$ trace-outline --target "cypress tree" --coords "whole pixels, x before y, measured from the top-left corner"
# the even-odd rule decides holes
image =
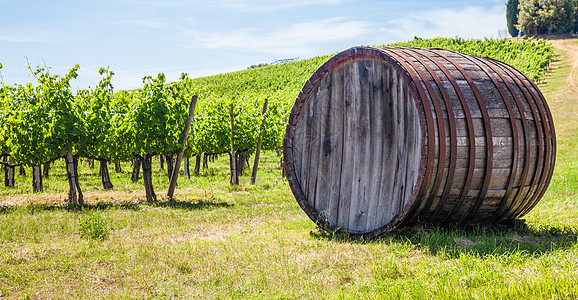
[[[518,36],[519,31],[517,27],[518,23],[519,4],[519,0],[508,0],[507,4],[506,13],[507,25],[508,31],[512,37],[514,37]]]

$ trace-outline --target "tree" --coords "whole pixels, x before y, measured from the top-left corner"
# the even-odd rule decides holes
[[[520,0],[519,6],[518,23],[518,29],[527,34],[534,34],[546,32],[551,33],[563,33],[570,32],[576,21],[576,0]]]
[[[575,33],[578,33],[578,0],[574,0],[574,17],[575,21],[573,31],[571,32]]]
[[[566,33],[571,31],[574,25],[575,21],[575,0],[545,0],[541,14],[541,21],[544,27],[549,29],[549,31],[556,33]]]
[[[536,34],[538,28],[540,24],[539,17],[539,11],[541,8],[541,0],[520,0],[518,8],[519,12],[518,17],[518,29],[526,34]]]
[[[519,0],[508,0],[506,11],[506,15],[508,32],[509,32],[512,37],[514,37],[518,36],[519,31],[517,27],[518,23],[518,15],[519,11],[518,7],[519,3]]]

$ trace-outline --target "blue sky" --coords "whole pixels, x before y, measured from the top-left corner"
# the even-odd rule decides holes
[[[63,74],[76,64],[80,65],[80,77],[75,80],[73,88],[85,88],[96,85],[99,79],[98,71],[99,67],[108,67],[116,73],[112,81],[117,90],[142,87],[142,76],[164,72],[169,80],[176,80],[182,72],[189,73],[191,78],[245,69],[250,65],[271,62],[277,59],[298,57],[305,58],[338,52],[357,45],[375,45],[411,39],[415,36],[427,38],[432,37],[496,38],[505,34],[505,0],[469,1],[465,0],[427,1],[281,0],[218,0],[204,1],[160,0],[42,1],[20,0],[0,0],[0,61],[3,65],[2,74],[6,84],[31,82],[26,57],[32,66],[46,64],[54,74]]]

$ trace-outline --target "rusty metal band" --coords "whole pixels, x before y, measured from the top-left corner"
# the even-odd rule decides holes
[[[532,91],[533,86],[528,82],[532,82],[527,77],[519,72],[515,72],[515,74],[523,84],[534,101],[529,103],[534,115],[536,130],[538,133],[539,146],[538,161],[536,164],[536,168],[534,177],[528,193],[525,200],[514,214],[514,217],[518,217],[526,213],[528,209],[537,203],[539,199],[539,193],[546,180],[547,174],[546,170],[547,162],[544,157],[549,158],[551,154],[551,148],[549,143],[550,139],[550,134],[546,126],[546,117],[540,105],[542,99],[536,96]],[[537,108],[542,122],[539,123],[535,113],[535,109],[533,103]],[[543,164],[539,178],[537,174],[539,167]],[[544,136],[541,135],[541,128],[544,132]]]
[[[401,58],[408,62],[422,80],[421,83],[426,86],[427,92],[428,92],[436,113],[438,140],[445,136],[445,127],[443,123],[443,116],[437,95],[430,83],[425,74],[414,61],[409,58],[417,59],[410,55],[406,56],[402,49],[398,48],[396,52]],[[433,186],[428,198],[428,202],[434,198],[435,194],[439,187],[442,177],[442,173],[445,163],[445,138],[443,143],[439,142],[440,147],[438,159],[438,164]],[[416,205],[406,218],[410,221],[413,216],[419,215],[419,207]],[[428,181],[426,187],[426,193],[430,183],[431,179],[428,178]],[[429,102],[428,98],[423,100]],[[435,140],[434,142],[434,152],[435,150]]]
[[[506,193],[495,212],[490,218],[490,224],[500,220],[504,213],[505,207],[510,207],[515,198],[510,198],[512,191],[514,182],[517,175],[518,162],[520,154],[519,149],[520,138],[518,132],[518,127],[516,123],[516,117],[508,97],[498,83],[492,78],[493,82],[499,89],[509,114],[510,123],[512,128],[513,148],[513,159],[511,168],[512,170],[507,184]],[[494,73],[498,75],[508,90],[516,105],[520,113],[523,125],[523,131],[526,142],[529,134],[528,132],[527,123],[524,113],[523,108],[518,95],[506,78],[497,68],[494,60],[486,58],[487,59],[481,61],[491,69]],[[529,160],[524,160],[522,183],[525,179],[529,168]],[[526,153],[529,153],[529,143],[526,143]],[[505,70],[501,69],[506,74],[511,78],[511,76]],[[486,62],[487,61],[494,62],[494,64]],[[518,189],[519,194],[520,189]]]
[[[505,79],[497,69],[484,58],[472,56],[467,58],[481,69],[488,76],[498,91],[507,109],[512,130],[513,148],[513,158],[512,165],[510,169],[510,176],[509,176],[506,188],[506,192],[499,205],[498,210],[506,204],[512,191],[513,184],[516,176],[519,153],[519,139],[517,126],[514,113],[510,102],[508,96],[505,91],[496,79],[496,75],[505,83],[507,84]],[[472,210],[467,218],[472,217],[479,209],[481,202]],[[485,67],[489,68],[493,72],[489,72]]]
[[[551,144],[552,150],[551,155],[548,157],[551,161],[549,165],[548,164],[549,170],[546,179],[543,184],[542,189],[538,195],[535,202],[532,204],[530,206],[523,214],[525,214],[534,208],[542,197],[546,191],[551,180],[553,175],[556,157],[556,138],[555,129],[553,123],[553,118],[550,110],[544,97],[535,84],[531,80],[530,82],[535,89],[537,91],[544,106],[544,109],[548,118],[548,124],[551,131],[551,140],[552,146]]]
[[[541,121],[539,127],[538,120],[535,116],[535,124],[539,137],[539,151],[541,151],[544,147],[545,153],[539,152],[538,163],[537,161],[536,168],[543,164],[538,182],[536,182],[536,175],[533,181],[529,192],[524,205],[520,209],[515,217],[523,215],[536,205],[544,188],[545,183],[549,180],[548,175],[553,169],[553,165],[548,164],[547,159],[550,159],[552,154],[552,148],[550,142],[552,139],[549,131],[547,127],[549,123],[548,118],[540,103],[545,103],[545,100],[535,85],[531,84],[531,80],[521,73],[517,72],[516,75],[523,83],[526,88],[531,95],[534,102],[530,104],[534,112],[532,104],[536,105]],[[544,131],[544,140],[542,140],[540,128]],[[533,88],[540,96],[537,97],[535,93],[531,92]]]
[[[431,61],[441,70],[451,84],[458,97],[465,115],[469,141],[469,156],[475,158],[475,139],[473,126],[473,122],[470,110],[464,95],[456,81],[447,68],[437,60],[433,59]],[[467,191],[471,183],[475,166],[475,160],[470,159],[468,167],[468,172],[466,176],[464,187],[460,194],[458,202],[459,203],[463,202],[467,194]],[[442,196],[441,202],[437,206],[429,219],[430,222],[436,222],[436,218],[441,215],[441,213],[446,203],[447,198]],[[442,49],[438,49],[438,51],[429,50],[440,56],[440,51],[445,51]],[[444,222],[451,216],[449,214],[441,221]],[[449,185],[448,189],[452,189]],[[454,163],[454,170],[455,168],[455,161]],[[449,192],[449,190],[444,192]]]
[[[422,52],[419,52],[414,49],[408,48],[399,48],[400,51],[408,55],[419,62],[424,67],[434,80],[442,96],[447,110],[450,135],[450,163],[446,184],[443,191],[449,193],[449,188],[453,181],[453,174],[455,169],[455,162],[457,154],[456,127],[452,108],[450,111],[451,105],[449,97],[439,77],[436,73],[419,55],[426,57],[430,61],[434,59]],[[441,184],[443,172],[445,168],[446,158],[446,136],[445,127],[442,109],[440,105],[440,101],[433,87],[427,79],[424,72],[418,69],[418,73],[423,78],[435,108],[438,126],[438,142],[440,147],[438,163],[438,167],[433,187],[426,202],[421,210],[414,212],[419,217],[422,211],[428,211],[432,205]],[[451,163],[452,159],[454,163]]]
[[[477,209],[481,204],[487,192],[491,178],[493,166],[493,142],[492,133],[489,115],[486,107],[480,92],[470,76],[463,68],[462,66],[452,61],[450,61],[462,74],[468,83],[474,94],[481,112],[484,125],[484,132],[486,144],[485,150],[486,159],[485,170],[483,180],[482,189],[471,211],[455,223],[460,223],[464,221],[466,217],[470,215],[471,212]],[[468,55],[456,52],[451,52],[464,58],[468,58]],[[459,206],[459,205],[455,207],[450,215],[453,215],[455,211]],[[440,56],[448,59],[446,55],[440,53]],[[475,163],[475,156],[473,160]]]
[[[518,205],[511,208],[509,214],[504,217],[507,218],[517,218],[523,210],[528,206],[532,196],[534,188],[540,180],[539,176],[537,175],[538,169],[542,162],[544,154],[544,144],[543,140],[544,136],[542,131],[539,125],[538,114],[534,106],[536,99],[528,85],[518,71],[506,64],[501,63],[502,66],[507,69],[516,77],[516,81],[520,89],[523,93],[531,110],[538,138],[538,160],[536,163],[536,168],[527,194],[522,196],[523,198],[517,203]],[[525,154],[526,160],[530,160],[530,151]],[[520,188],[522,191],[524,188],[526,183],[522,181]],[[529,139],[525,142],[529,145]],[[545,135],[548,135],[547,131]]]
[[[541,116],[541,122],[538,128],[538,122],[536,121],[537,130],[544,129],[545,136],[544,140],[542,144],[544,148],[545,154],[540,157],[542,161],[537,163],[537,168],[539,168],[540,174],[538,181],[534,182],[530,190],[534,192],[529,193],[529,198],[527,198],[525,205],[522,206],[518,213],[517,217],[521,216],[527,213],[539,200],[539,196],[545,184],[549,170],[549,163],[551,152],[549,132],[546,126],[545,121],[546,117],[545,117],[538,101],[535,103]]]
[[[415,71],[414,72],[408,63],[409,61],[406,57],[387,48],[379,48],[379,50],[396,60],[408,74],[412,80],[418,92],[423,108],[426,119],[427,139],[428,140],[426,169],[424,178],[425,180],[417,195],[417,199],[422,199],[423,195],[426,191],[430,181],[433,170],[435,151],[434,147],[435,143],[435,130],[433,120],[432,112],[425,89],[423,87],[420,79]],[[409,213],[404,216],[404,220]],[[414,209],[411,207],[410,212]]]
[[[497,211],[494,217],[497,218],[507,218],[513,211],[517,201],[523,201],[523,190],[529,171],[531,161],[526,157],[530,154],[529,131],[530,133],[529,127],[521,97],[518,92],[515,91],[510,83],[506,81],[508,88],[510,91],[516,104],[522,122],[524,137],[524,152],[525,154],[521,177],[519,181],[520,185],[511,202],[506,205],[501,211]],[[526,101],[529,102],[527,98],[528,96],[514,74],[516,70],[505,68],[503,63],[499,61],[489,58],[498,66],[500,66],[503,71],[519,89]]]

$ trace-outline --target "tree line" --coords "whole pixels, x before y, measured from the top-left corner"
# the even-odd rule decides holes
[[[507,25],[510,35],[514,37],[521,35],[551,34],[562,33],[578,33],[578,0],[508,0],[507,4],[506,13]]]

